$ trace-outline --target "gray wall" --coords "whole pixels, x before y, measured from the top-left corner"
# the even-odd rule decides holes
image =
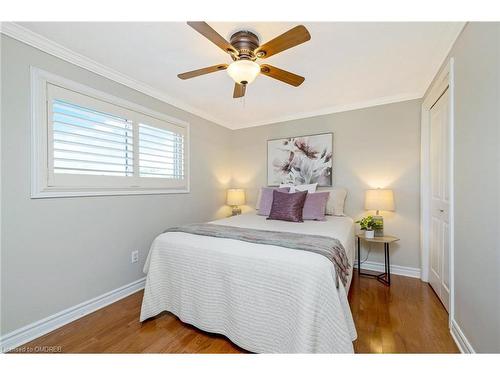
[[[254,206],[259,187],[267,185],[267,144],[266,140],[284,137],[329,132],[334,132],[334,155],[333,159],[334,185],[346,187],[348,191],[346,206],[346,213],[355,219],[367,213],[364,210],[364,189],[378,187],[388,187],[394,189],[396,208],[396,212],[384,212],[386,233],[399,236],[402,240],[393,246],[391,263],[395,265],[420,268],[419,244],[420,194],[420,99],[404,102],[333,114],[238,130],[234,132],[232,157],[233,161],[233,184],[248,189],[249,206]],[[383,262],[382,247],[373,245],[369,260]],[[367,254],[362,254],[363,260]]]
[[[150,245],[155,236],[168,226],[185,222],[203,221],[228,214],[224,205],[225,189],[230,181],[229,144],[231,131],[173,107],[2,35],[2,58],[1,62],[2,96],[1,162],[2,180],[2,244],[1,275],[2,287],[1,334],[6,333],[143,277],[142,267]],[[32,65],[189,122],[191,126],[191,193],[186,194],[38,199],[30,199],[30,65]],[[130,251],[140,250],[140,263],[130,264]]]
[[[455,286],[455,319],[474,349],[479,352],[500,352],[500,241],[499,237],[500,229],[499,215],[500,207],[500,94],[500,23],[468,23],[451,50],[450,54],[455,60],[455,140],[454,144],[455,234],[455,266],[454,270]]]
[[[412,101],[234,131],[228,130],[63,61],[2,35],[2,112],[1,147],[2,189],[1,330],[3,334],[143,277],[141,269],[151,241],[164,227],[185,222],[201,221],[225,215],[228,209],[223,206],[226,187],[230,184],[248,188],[249,205],[254,205],[257,188],[266,184],[266,140],[271,138],[334,131],[334,184],[345,186],[349,191],[346,213],[356,218],[363,214],[363,191],[370,187],[391,187],[395,190],[396,212],[386,214],[386,230],[402,238],[394,249],[393,264],[419,268],[419,169],[420,147],[420,101]],[[43,199],[30,200],[30,150],[29,65],[33,65],[178,118],[191,122],[191,194]],[[455,148],[455,281],[456,285],[455,318],[476,351],[500,351],[500,281],[497,273],[500,266],[499,231],[500,192],[499,137],[499,56],[500,28],[497,24],[474,23],[467,25],[450,54],[455,57],[456,75]],[[140,249],[140,263],[129,263],[130,251]],[[374,247],[369,260],[382,261],[380,249]]]

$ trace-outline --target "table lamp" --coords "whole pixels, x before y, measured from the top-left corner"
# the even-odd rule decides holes
[[[366,190],[365,195],[365,210],[376,210],[376,216],[374,216],[374,220],[379,222],[381,225],[381,229],[375,229],[375,237],[383,237],[383,217],[378,213],[381,211],[394,211],[394,195],[391,189],[379,189],[372,189]]]
[[[232,207],[232,216],[239,215],[242,211],[240,207],[238,207],[245,204],[245,190],[243,189],[228,189],[227,192],[227,199],[226,201],[227,205],[228,205]]]

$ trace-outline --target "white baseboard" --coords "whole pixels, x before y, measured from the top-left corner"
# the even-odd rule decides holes
[[[474,354],[475,350],[467,339],[457,322],[453,319],[451,321],[451,326],[450,328],[451,334],[461,353],[468,354]]]
[[[6,352],[35,339],[60,327],[91,313],[124,298],[144,288],[146,279],[145,277],[118,288],[109,292],[45,318],[20,328],[4,335],[0,339],[0,343],[1,353]]]
[[[391,274],[399,275],[404,276],[415,278],[421,278],[421,269],[417,268],[395,265],[391,264],[390,268]],[[384,272],[385,268],[384,263],[374,262],[370,261],[366,261],[361,264],[361,268],[367,270],[379,272]],[[355,261],[354,268],[357,268],[357,261]]]

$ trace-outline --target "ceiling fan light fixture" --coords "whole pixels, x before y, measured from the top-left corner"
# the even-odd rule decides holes
[[[237,60],[230,64],[227,69],[228,74],[236,83],[241,84],[248,84],[254,81],[260,72],[260,65],[250,60]]]

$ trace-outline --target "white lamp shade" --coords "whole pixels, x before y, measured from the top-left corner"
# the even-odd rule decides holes
[[[394,195],[392,189],[370,189],[365,191],[365,209],[368,210],[394,211],[395,208],[394,203]]]
[[[228,74],[236,83],[241,84],[248,84],[254,81],[260,72],[260,65],[250,60],[237,60],[230,64],[227,69]]]
[[[235,206],[244,205],[245,203],[245,193],[244,189],[228,189],[227,192],[227,202],[226,200],[227,205],[231,206]]]

